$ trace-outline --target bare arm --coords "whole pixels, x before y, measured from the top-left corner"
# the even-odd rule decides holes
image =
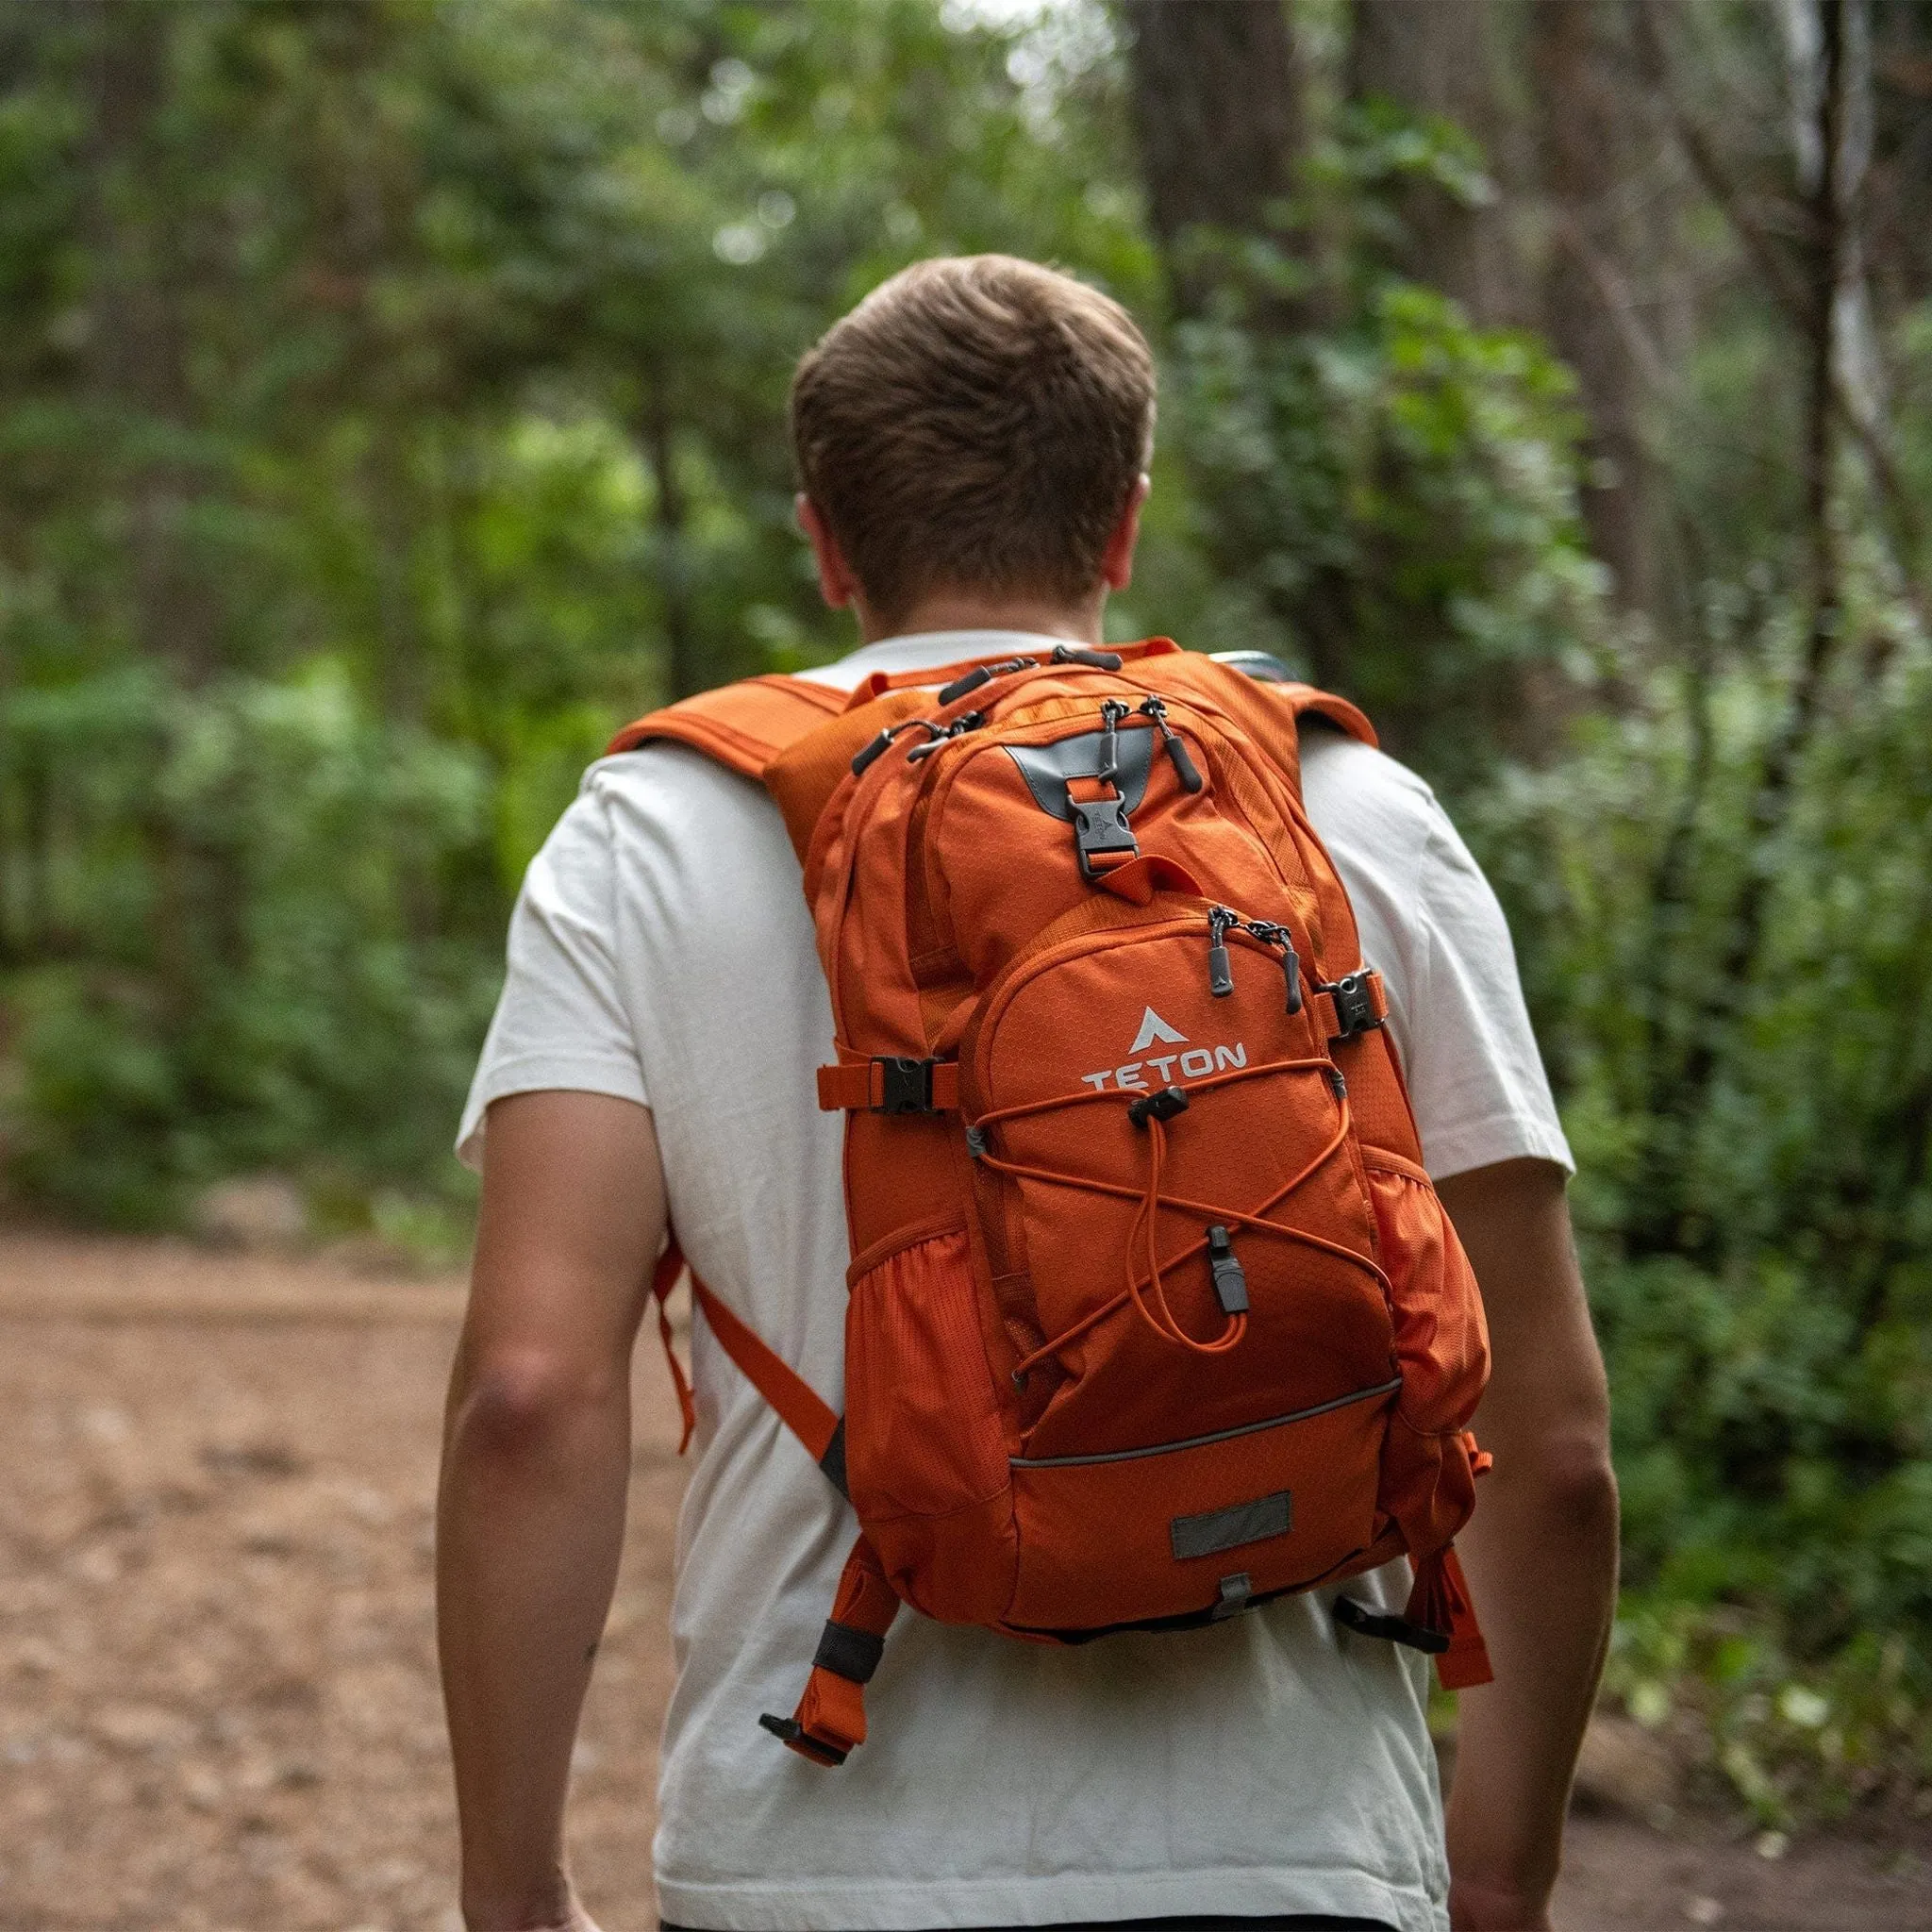
[[[1447,1818],[1454,1932],[1546,1932],[1575,1758],[1595,1695],[1614,1608],[1617,1565],[1617,1492],[1609,1459],[1607,1391],[1574,1249],[1561,1170],[1528,1158],[1502,1163],[1447,1179],[1439,1190],[1474,1264],[1489,1312],[1494,1372],[1474,1424],[1496,1466],[1479,1484],[1477,1512],[1458,1542],[1495,1669],[1495,1683],[1460,1694],[1457,1762]]]
[[[575,1903],[564,1866],[562,1824],[570,1759],[594,1652],[608,1611],[624,1534],[630,1457],[629,1362],[666,1217],[660,1164],[650,1113],[632,1102],[586,1092],[542,1091],[504,1098],[490,1108],[481,1214],[470,1304],[448,1397],[438,1523],[438,1626],[460,1818],[463,1914],[472,1932],[595,1931]]]

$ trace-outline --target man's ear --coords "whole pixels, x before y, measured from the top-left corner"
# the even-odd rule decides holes
[[[794,497],[795,519],[812,548],[824,601],[832,609],[843,608],[855,603],[860,588],[819,507],[803,491]]]
[[[1140,532],[1141,513],[1151,489],[1151,479],[1144,472],[1137,479],[1103,555],[1101,569],[1102,577],[1108,590],[1116,591],[1126,589],[1131,580],[1133,558]]]

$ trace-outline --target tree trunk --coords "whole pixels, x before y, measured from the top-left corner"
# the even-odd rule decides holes
[[[1626,608],[1655,610],[1659,590],[1652,516],[1649,465],[1641,432],[1644,329],[1629,277],[1634,251],[1626,213],[1633,103],[1615,74],[1600,32],[1604,14],[1594,0],[1542,0],[1531,10],[1529,58],[1538,108],[1538,145],[1543,187],[1552,217],[1552,246],[1543,275],[1542,314],[1551,341],[1577,377],[1590,428],[1582,507],[1593,551],[1611,569],[1619,600]]]
[[[177,267],[169,212],[153,181],[152,128],[162,108],[171,26],[166,8],[143,6],[102,11],[92,24],[91,117],[88,139],[90,258],[98,264],[90,296],[90,347],[93,385],[126,441],[136,445],[188,434],[193,415],[176,291]],[[187,683],[200,683],[217,668],[218,608],[208,581],[183,553],[182,529],[197,486],[192,471],[180,458],[136,454],[130,462],[117,455],[121,473],[109,487],[124,490],[127,500],[133,628],[144,650],[165,660]]]
[[[1276,208],[1291,191],[1295,164],[1307,138],[1300,72],[1284,0],[1124,0],[1124,11],[1132,32],[1130,65],[1132,103],[1150,217],[1168,272],[1176,313],[1199,314],[1216,282],[1214,268],[1198,244],[1202,229],[1248,238],[1279,230]]]
[[[1418,117],[1441,117],[1455,124],[1483,147],[1492,176],[1507,173],[1511,141],[1499,86],[1493,0],[1354,0],[1347,77],[1349,97],[1361,104],[1379,97]],[[1406,274],[1457,299],[1478,324],[1503,324],[1524,319],[1500,193],[1479,207],[1469,207],[1434,185],[1417,183],[1404,194],[1400,210],[1407,233],[1397,259]]]
[[[1796,0],[1811,9],[1800,25],[1816,25],[1811,46],[1794,43],[1797,172],[1805,225],[1801,248],[1805,376],[1801,479],[1808,620],[1805,645],[1785,711],[1766,749],[1750,808],[1744,874],[1679,1080],[1658,1110],[1688,1133],[1701,1118],[1735,1022],[1761,969],[1780,838],[1790,819],[1802,763],[1814,737],[1841,625],[1840,552],[1834,514],[1836,472],[1842,410],[1838,354],[1841,298],[1856,214],[1846,195],[1846,110],[1851,82],[1848,10],[1861,0]],[[1640,1229],[1638,1246],[1676,1247],[1681,1232],[1664,1224]]]
[[[665,642],[665,674],[672,700],[687,697],[706,687],[691,595],[687,500],[676,463],[675,428],[661,385],[651,386],[642,414],[641,440],[653,481],[659,579]]]

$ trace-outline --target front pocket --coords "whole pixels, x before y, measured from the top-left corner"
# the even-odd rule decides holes
[[[1311,1586],[1343,1568],[1374,1541],[1381,1443],[1397,1381],[1391,1380],[1294,1414],[1155,1448],[1013,1461],[1010,1465],[1019,1543],[1017,1585],[1004,1621],[1018,1630],[1068,1633],[1200,1615],[1224,1603]]]
[[[1488,1335],[1478,1285],[1460,1242],[1424,1172],[1380,1150],[1364,1148],[1366,1173],[1376,1223],[1379,1257],[1389,1281],[1394,1324],[1394,1345],[1405,1381],[1400,1411],[1407,1426],[1425,1435],[1460,1430],[1474,1412],[1489,1374]]]
[[[1028,956],[988,998],[961,1042],[966,1116],[979,1125],[978,1174],[997,1176],[1004,1191],[982,1213],[1000,1222],[1003,1260],[1031,1300],[1013,1330],[1038,1336],[1019,1357],[1024,1452],[1032,1458],[1111,1451],[1248,1424],[1379,1384],[1391,1374],[1391,1327],[1366,1196],[1349,1155],[1342,1103],[1307,1007],[1289,1011],[1281,958],[1242,933],[1226,934],[1230,984],[1216,991],[1213,934],[1207,908],[1178,901],[1178,908],[1059,938]],[[1237,1336],[1209,1257],[1212,1231],[1224,1229],[1249,1304]],[[1146,1096],[1172,1086],[1187,1104],[1155,1135],[1135,1115]]]
[[[864,1517],[942,1516],[988,1500],[1007,1486],[1006,1442],[979,1324],[978,1300],[966,1233],[958,1228],[911,1242],[868,1269],[853,1282],[847,1318],[847,1472],[853,1502]]]

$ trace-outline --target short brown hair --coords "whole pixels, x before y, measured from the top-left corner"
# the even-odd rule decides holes
[[[791,395],[791,432],[802,488],[822,512],[873,608],[889,623],[935,588],[1001,590],[1079,599],[1096,587],[1105,548],[1151,451],[1155,391],[1154,360],[1142,334],[1120,304],[1067,275],[1019,258],[990,255],[926,259],[890,278],[832,327],[799,362]]]

